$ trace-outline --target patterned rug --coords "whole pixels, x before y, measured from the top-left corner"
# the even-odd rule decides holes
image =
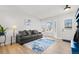
[[[39,54],[44,52],[47,48],[55,43],[55,40],[52,40],[48,38],[42,38],[37,40],[24,44],[24,46],[27,46],[32,49],[34,53],[38,53]]]

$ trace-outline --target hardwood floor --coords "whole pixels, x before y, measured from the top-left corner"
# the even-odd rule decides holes
[[[65,42],[61,40],[57,40],[57,43],[54,45],[50,46],[47,50],[42,53],[46,54],[71,54],[70,42],[69,44],[69,42]]]
[[[18,44],[12,44],[14,45],[9,45],[1,47],[0,48],[0,54],[23,54],[28,53],[26,54],[32,53],[32,50],[28,49],[30,48],[25,48],[22,46]]]
[[[57,40],[55,45],[51,45],[48,49],[43,52],[43,54],[70,54],[71,53],[70,44],[70,43],[62,41],[63,40]],[[9,45],[1,47],[0,48],[0,54],[34,54],[30,48],[22,46],[18,44],[12,44],[14,45]]]

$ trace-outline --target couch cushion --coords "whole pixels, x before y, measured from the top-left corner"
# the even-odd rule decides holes
[[[21,39],[28,39],[32,38],[31,35],[27,35],[29,36],[22,36]]]

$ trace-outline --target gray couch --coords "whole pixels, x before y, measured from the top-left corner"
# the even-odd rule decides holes
[[[25,30],[23,31],[19,31],[17,35],[16,36],[16,43],[18,43],[22,45],[31,41],[36,40],[42,38],[42,36],[43,36],[41,32],[39,32],[36,30]]]

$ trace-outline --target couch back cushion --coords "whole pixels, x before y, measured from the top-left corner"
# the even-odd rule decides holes
[[[19,35],[24,36],[36,34],[40,33],[36,30],[25,30],[23,31],[19,31]]]
[[[19,34],[23,36],[29,35],[28,34],[25,30],[23,31],[19,31]]]
[[[32,29],[31,34],[37,34],[40,33],[36,30],[33,30]]]
[[[28,35],[31,35],[31,30],[29,30],[27,31]]]

